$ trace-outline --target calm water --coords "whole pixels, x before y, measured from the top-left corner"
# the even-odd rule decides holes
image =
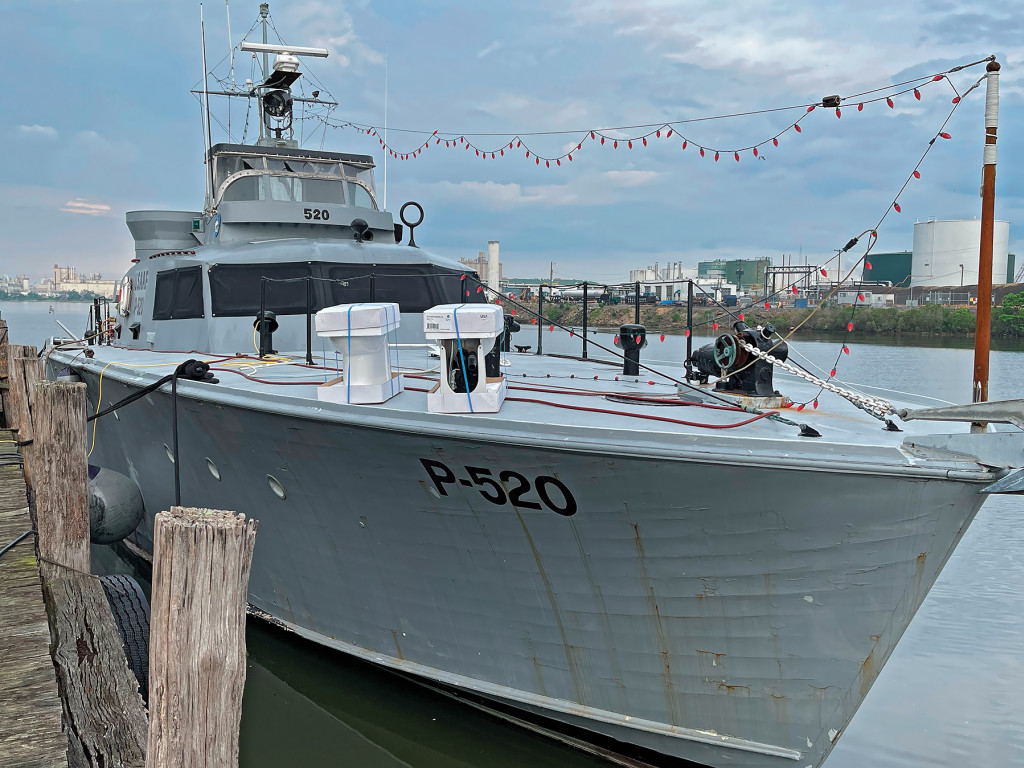
[[[1024,500],[998,496],[988,501],[957,549],[826,765],[830,768],[886,768],[986,766],[1024,767]],[[604,763],[491,718],[368,665],[334,654],[251,620],[248,635],[250,661],[243,712],[242,768],[288,765],[380,768],[596,766]],[[962,402],[969,401],[973,352],[961,341],[872,339],[851,343],[851,354],[840,359],[840,378]],[[39,343],[50,333],[60,333],[46,304],[0,304],[14,343]],[[990,389],[992,399],[1024,397],[1024,347],[993,350]],[[795,346],[811,363],[830,370],[839,350],[837,341],[797,341]],[[662,343],[656,334],[642,356],[644,361],[681,361],[686,340],[670,336]],[[72,330],[84,329],[87,305],[54,304],[55,315]],[[577,352],[579,339],[544,331],[545,352]],[[528,326],[515,338],[518,344],[536,344],[536,328]],[[610,346],[613,333],[600,333],[595,340]]]

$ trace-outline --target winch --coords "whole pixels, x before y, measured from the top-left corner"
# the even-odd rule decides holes
[[[788,359],[788,346],[784,340],[772,340],[776,330],[771,322],[751,330],[743,321],[734,323],[735,334],[722,334],[711,344],[706,345],[694,352],[690,361],[701,383],[707,383],[709,376],[720,377],[715,389],[739,392],[746,395],[768,397],[780,395],[773,387],[773,364],[763,358],[750,354],[741,346],[741,342],[747,343],[783,362]]]

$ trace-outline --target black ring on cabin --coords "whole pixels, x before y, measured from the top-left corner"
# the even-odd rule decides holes
[[[400,219],[404,224],[412,229],[418,226],[423,222],[424,216],[424,211],[422,207],[418,202],[412,201],[408,201],[400,208]],[[411,206],[415,207],[419,213],[419,218],[417,222],[413,223],[406,219],[405,210]]]

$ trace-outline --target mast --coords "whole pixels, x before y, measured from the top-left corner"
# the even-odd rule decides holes
[[[994,58],[986,67],[985,144],[983,157],[982,204],[979,261],[978,297],[975,342],[973,402],[982,402],[988,399],[991,305],[992,301],[992,276],[994,216],[998,113],[998,78],[1000,65]]]
[[[260,4],[259,11],[262,21],[262,33],[264,46],[268,43],[268,23],[267,19],[269,12],[269,4],[265,2]],[[262,99],[258,99],[260,132],[260,139],[264,138],[264,123],[263,104]],[[269,75],[269,62],[267,52],[263,52],[263,81],[265,82]]]
[[[205,28],[202,3],[200,3],[202,52],[203,76],[205,143],[205,163],[207,167],[206,180],[206,194],[205,209],[208,213],[212,207],[213,184],[213,176],[212,159],[210,155],[210,151],[212,144],[212,134],[210,121],[207,64],[205,42]]]

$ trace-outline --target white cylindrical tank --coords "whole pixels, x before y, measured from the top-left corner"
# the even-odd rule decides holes
[[[973,285],[978,283],[978,273],[981,225],[980,220],[960,220],[940,221],[915,222],[913,244],[911,286],[953,286],[962,285]],[[992,283],[1001,284],[1006,282],[1009,233],[1009,221],[994,221]]]

